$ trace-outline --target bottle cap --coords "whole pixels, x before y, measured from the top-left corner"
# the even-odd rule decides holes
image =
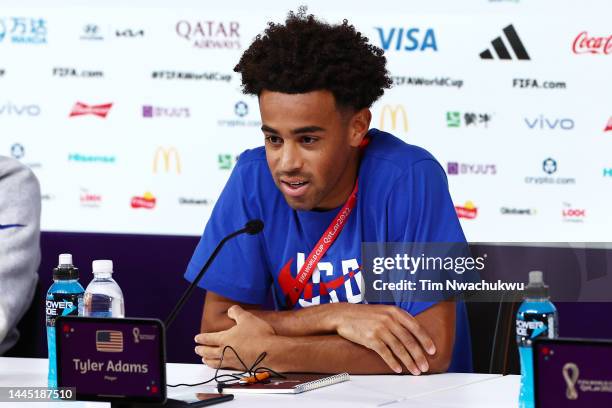
[[[72,265],[72,255],[68,253],[64,253],[59,255],[59,260],[58,265]]]
[[[548,286],[544,283],[542,271],[529,271],[529,282],[525,289],[525,296],[528,298],[549,298]]]
[[[113,264],[112,260],[94,260],[92,263],[92,269],[94,274],[99,273],[113,273]]]
[[[60,254],[59,257],[58,266],[53,269],[53,280],[73,280],[79,278],[79,273],[78,268],[74,267],[72,263],[72,254]]]
[[[535,285],[539,284],[542,285],[544,284],[543,277],[543,272],[541,271],[530,271],[529,274],[529,284],[533,284]]]

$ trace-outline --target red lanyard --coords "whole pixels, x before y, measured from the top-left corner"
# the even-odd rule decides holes
[[[307,283],[311,277],[319,262],[341,232],[345,225],[346,221],[354,208],[356,203],[358,187],[358,178],[354,187],[347,201],[328,227],[306,259],[293,283],[293,285],[287,294],[288,308],[292,308],[297,302]]]

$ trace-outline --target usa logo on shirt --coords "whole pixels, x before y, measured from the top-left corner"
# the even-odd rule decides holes
[[[364,298],[364,280],[359,261],[355,258],[335,262],[323,261],[318,263],[309,281],[305,286],[298,302],[299,307],[307,307],[321,304],[342,302],[361,303]],[[284,265],[280,272],[278,278],[280,288],[286,296],[293,287],[296,279],[291,272],[291,266],[294,260],[292,259]],[[305,253],[298,252],[296,258],[296,270],[300,271],[305,261]]]

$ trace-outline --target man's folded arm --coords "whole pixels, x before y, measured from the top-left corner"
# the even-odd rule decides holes
[[[328,304],[287,311],[263,311],[259,305],[240,303],[212,292],[207,291],[205,301],[201,324],[201,332],[216,332],[225,330],[235,325],[235,321],[227,317],[227,312],[230,307],[236,304],[249,311],[269,323],[277,334],[283,336],[304,336],[337,333],[333,326],[334,312],[333,304]]]
[[[445,372],[450,363],[454,343],[455,323],[455,303],[442,301],[414,317],[394,306],[374,305],[356,305],[345,303],[326,304],[293,311],[261,311],[257,305],[238,304],[255,316],[265,321],[273,328],[276,335],[271,341],[269,356],[281,371],[305,371],[326,372],[347,371],[354,373],[383,373],[407,371],[417,374],[421,372]],[[211,333],[227,330],[236,324],[227,316],[227,309],[238,303],[208,291],[202,321],[202,333]]]

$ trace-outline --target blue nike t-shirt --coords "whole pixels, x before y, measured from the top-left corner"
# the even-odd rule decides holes
[[[372,128],[369,132],[370,142],[363,152],[359,169],[357,203],[340,234],[318,264],[294,309],[332,302],[364,302],[363,278],[361,268],[361,242],[466,242],[450,196],[445,173],[433,156],[424,149],[407,144],[390,134]],[[261,219],[265,225],[263,232],[255,236],[242,235],[228,241],[198,286],[240,303],[265,304],[271,289],[278,308],[285,309],[285,293],[310,252],[341,208],[327,211],[298,211],[291,208],[275,184],[267,164],[264,146],[242,153],[214,209],[199,243],[188,266],[185,279],[192,281],[222,238],[234,231],[241,229],[249,219]],[[455,343],[449,371],[472,372],[471,348],[466,310],[464,303],[457,303]],[[436,303],[401,301],[396,305],[415,316]]]

